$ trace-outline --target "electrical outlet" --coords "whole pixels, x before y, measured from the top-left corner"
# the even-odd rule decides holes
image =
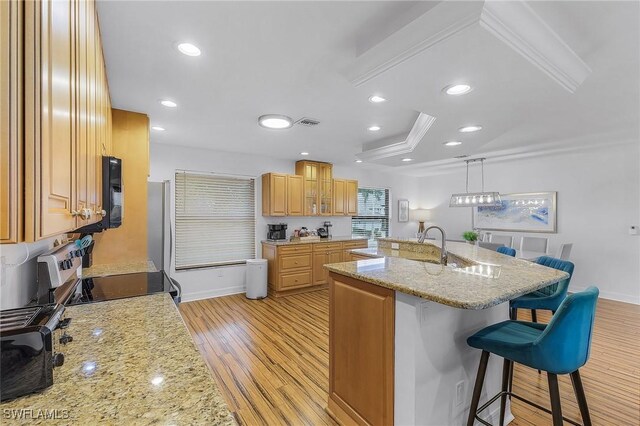
[[[391,249],[394,250],[399,250],[399,243],[391,243]]]
[[[224,272],[223,268],[218,268],[217,273],[217,277],[222,277],[224,276]]]
[[[640,233],[639,227],[634,225],[631,225],[629,228],[629,235],[639,235]]]
[[[455,393],[455,405],[458,406],[462,405],[464,401],[464,395],[465,381],[461,381],[456,384]]]

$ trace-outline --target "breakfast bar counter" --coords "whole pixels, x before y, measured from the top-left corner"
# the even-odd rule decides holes
[[[440,244],[433,241],[419,243],[415,240],[379,239],[377,248],[351,250],[351,261],[324,265],[330,273],[329,292],[330,386],[327,410],[338,422],[378,425],[460,425],[466,422],[477,365],[480,353],[466,345],[466,338],[484,327],[509,319],[508,301],[567,278],[569,274],[465,243],[448,242],[448,266],[440,265]],[[484,399],[497,393],[501,386],[501,360],[494,356],[489,362],[482,394]],[[489,423],[498,424],[499,401],[490,406],[483,416]],[[506,421],[513,418],[507,403]]]
[[[64,365],[54,369],[54,384],[43,392],[26,396],[0,404],[4,420],[14,424],[125,424],[129,425],[160,424],[164,425],[191,424],[209,424],[232,425],[236,423],[217,386],[195,346],[172,298],[166,293],[69,307],[64,315],[72,320],[66,332],[74,338],[72,342],[57,347],[65,356]]]

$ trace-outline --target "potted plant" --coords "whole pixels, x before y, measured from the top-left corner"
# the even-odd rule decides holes
[[[467,242],[471,244],[475,244],[478,238],[478,233],[473,231],[467,231],[463,233],[463,237]]]

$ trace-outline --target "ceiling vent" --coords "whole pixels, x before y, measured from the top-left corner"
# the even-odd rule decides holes
[[[460,159],[469,157],[469,155],[459,155],[452,158]]]
[[[320,122],[314,119],[308,118],[302,118],[295,122],[297,123],[294,124],[297,124],[308,127],[312,127],[317,125],[321,123]]]

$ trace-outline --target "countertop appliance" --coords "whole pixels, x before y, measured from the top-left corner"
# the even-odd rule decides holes
[[[318,231],[318,235],[320,235],[322,239],[323,238],[331,238],[331,227],[333,226],[331,222],[326,220],[323,224],[323,228],[319,228]]]
[[[287,224],[283,223],[278,224],[268,224],[268,228],[267,239],[270,240],[286,240],[286,236]]]
[[[69,324],[71,318],[63,318],[65,307],[60,304],[48,304],[0,311],[0,373],[0,399],[4,401],[46,389],[53,384],[53,368],[62,366],[64,362],[64,355],[57,351],[60,345],[65,345],[73,340],[64,330]]]

